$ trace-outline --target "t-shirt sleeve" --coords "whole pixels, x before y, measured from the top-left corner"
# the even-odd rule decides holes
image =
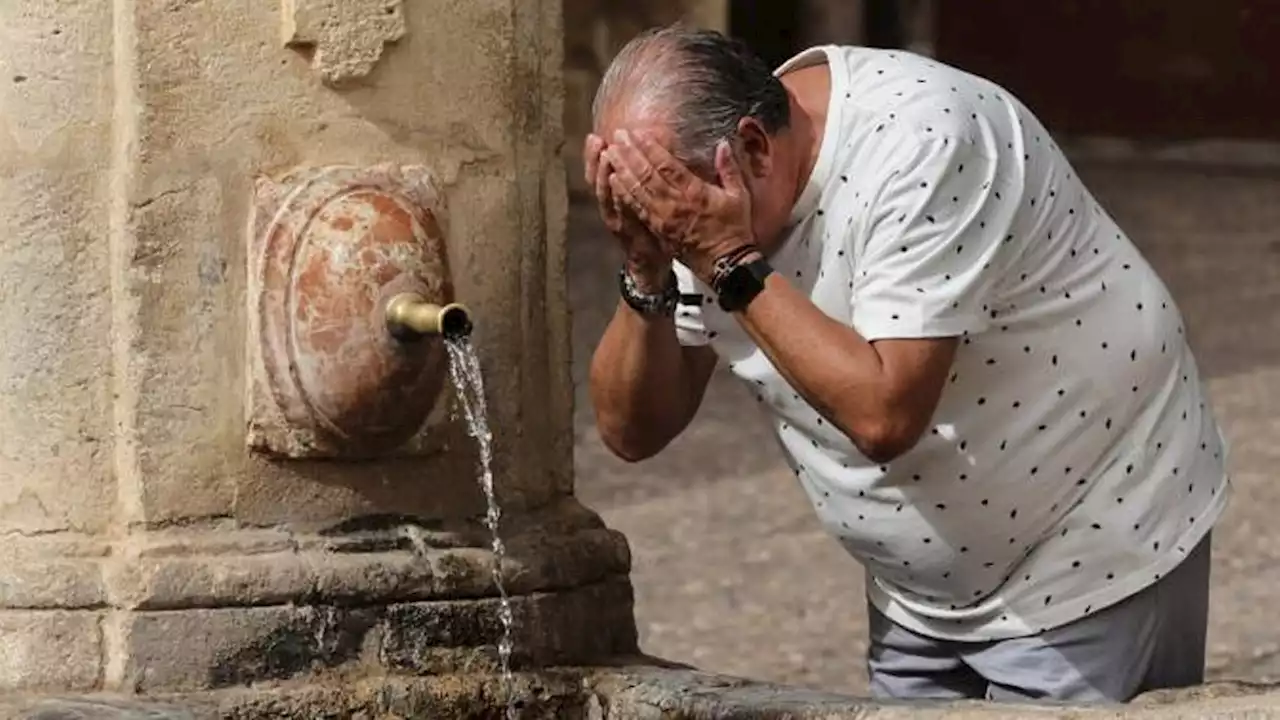
[[[1012,210],[1009,198],[1002,198],[995,159],[984,154],[979,145],[953,138],[929,139],[906,135],[887,144],[877,163],[881,177],[864,223],[852,230],[846,242],[853,258],[852,325],[866,340],[940,338],[979,332],[989,326],[989,301],[998,266],[996,260]]]
[[[678,342],[683,346],[704,346],[709,344],[710,337],[703,320],[702,304],[687,303],[682,299],[675,312],[674,320]],[[677,280],[678,289],[682,296],[690,300],[698,297],[703,303],[709,297],[701,287],[691,271],[679,263],[675,263],[673,267]]]

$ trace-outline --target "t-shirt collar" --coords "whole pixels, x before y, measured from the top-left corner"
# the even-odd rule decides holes
[[[792,209],[788,224],[794,226],[816,211],[824,188],[829,182],[836,153],[842,104],[839,100],[846,91],[847,80],[844,66],[837,59],[834,46],[824,45],[807,49],[783,63],[775,72],[775,76],[780,76],[788,72],[827,63],[831,78],[831,87],[826,122],[817,158],[804,189]]]

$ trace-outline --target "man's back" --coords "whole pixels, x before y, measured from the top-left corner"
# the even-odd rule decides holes
[[[1225,502],[1222,441],[1208,409],[1176,306],[1149,264],[1088,192],[1037,119],[1011,95],[992,83],[913,54],[857,48],[822,48],[798,56],[780,71],[828,61],[832,76],[832,100],[817,168],[793,215],[794,231],[770,262],[828,315],[848,323],[866,340],[963,336],[932,427],[911,451],[886,466],[873,463],[796,395],[732,317],[709,306],[680,318],[681,335],[690,342],[709,341],[777,417],[778,435],[825,525],[872,570],[872,600],[892,621],[933,636],[986,640],[1057,626],[1130,595],[1173,567],[1209,529]],[[682,271],[684,289],[708,293]]]

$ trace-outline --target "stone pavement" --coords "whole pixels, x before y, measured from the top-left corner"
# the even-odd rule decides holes
[[[822,533],[797,485],[782,466],[753,402],[722,372],[717,375],[696,424],[660,457],[634,466],[613,459],[601,445],[592,426],[590,405],[582,382],[590,352],[615,304],[616,247],[597,224],[592,207],[576,206],[571,211],[571,297],[575,313],[575,377],[578,382],[577,437],[577,488],[581,497],[631,540],[642,649],[647,653],[717,672],[831,691],[860,693],[866,686],[862,663],[865,629],[861,568]],[[1214,539],[1215,559],[1209,658],[1210,676],[1259,680],[1280,679],[1280,626],[1268,609],[1280,595],[1280,484],[1268,472],[1280,462],[1280,413],[1280,220],[1280,170],[1097,161],[1078,164],[1097,196],[1151,258],[1179,300],[1233,450],[1234,500]]]
[[[1220,720],[1280,718],[1280,689],[1237,683],[1219,683],[1176,693],[1150,693],[1126,705],[1068,706],[1064,705],[963,702],[880,702],[826,692],[746,680],[656,663],[646,658],[621,658],[617,665],[589,668],[563,668],[514,677],[516,700],[511,706],[523,720],[763,720],[900,720],[927,718],[942,720],[1023,720],[1027,718],[1072,718],[1076,720],[1168,720],[1172,718]],[[420,720],[439,718],[498,718],[506,706],[498,677],[467,673],[453,676],[356,678],[331,678],[332,682],[285,683],[145,699],[106,695],[12,698],[0,698],[0,718],[11,720]]]
[[[1027,720],[1055,718],[1078,720],[1171,720],[1178,717],[1199,720],[1267,720],[1280,717],[1280,690],[1241,683],[1218,683],[1179,692],[1148,693],[1124,705],[1111,704],[1076,706],[1047,703],[923,702],[875,701],[814,690],[800,689],[697,672],[649,667],[623,667],[587,678],[591,693],[585,700],[586,720],[652,720],[659,717],[677,720],[936,720]]]

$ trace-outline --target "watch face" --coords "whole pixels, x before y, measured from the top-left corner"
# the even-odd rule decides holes
[[[728,312],[737,312],[745,309],[764,288],[766,279],[773,271],[766,260],[760,259],[737,266],[725,276],[718,289],[719,303],[722,309]]]
[[[733,312],[743,309],[748,302],[756,295],[763,286],[759,279],[745,266],[739,266],[730,272],[724,279],[719,295],[719,303],[722,309],[728,312]]]

